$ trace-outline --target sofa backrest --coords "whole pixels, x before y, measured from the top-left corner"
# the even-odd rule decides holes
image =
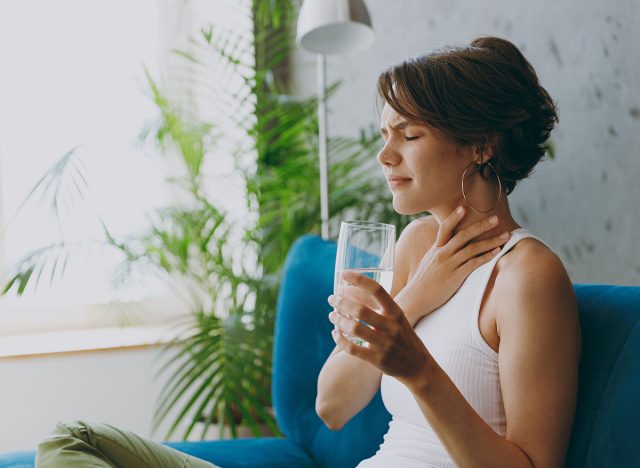
[[[368,406],[357,415],[339,431],[330,431],[315,413],[315,401],[317,393],[317,378],[324,363],[335,346],[331,333],[333,326],[326,317],[332,309],[326,299],[333,291],[333,275],[336,253],[336,243],[322,240],[319,236],[306,235],[297,240],[291,248],[285,263],[278,300],[274,340],[272,393],[275,416],[279,426],[286,436],[309,452],[321,467],[354,467],[361,460],[374,454],[382,441],[390,416],[384,407],[379,392]]]
[[[382,403],[379,391],[369,405],[339,431],[330,431],[315,413],[318,374],[335,345],[330,333],[333,327],[326,316],[332,310],[325,298],[332,293],[336,244],[308,234],[297,240],[292,247],[286,261],[278,299],[274,343],[273,382],[273,405],[278,424],[287,437],[307,450],[321,467],[354,467],[361,460],[374,454],[386,433],[390,416]],[[636,460],[640,460],[640,432],[633,425],[640,417],[640,287],[593,285],[574,285],[579,304],[583,344],[577,412],[567,462],[568,467],[588,466],[599,467],[638,466]]]
[[[625,467],[640,466],[640,431],[636,425],[640,422],[640,287],[597,285],[574,285],[579,305],[583,350],[579,378],[578,404],[566,467]]]

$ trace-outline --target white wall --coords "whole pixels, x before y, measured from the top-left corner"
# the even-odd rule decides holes
[[[150,435],[153,404],[162,384],[161,380],[155,381],[153,376],[158,367],[155,360],[159,349],[150,347],[137,349],[102,351],[33,357],[0,359],[0,373],[2,380],[0,387],[0,452],[34,449],[42,438],[53,429],[57,421],[76,419],[105,422],[146,436]]]
[[[164,380],[154,380],[155,364],[158,348],[143,348],[88,352],[17,358],[0,358],[0,452],[34,449],[42,438],[52,430],[58,420],[80,419],[105,422],[133,431],[143,436],[150,436],[154,402]],[[169,86],[172,96],[194,99],[188,102],[195,106],[199,115],[215,120],[216,107],[201,103],[206,91],[188,86],[191,70],[187,61],[172,54],[173,47],[185,51],[188,35],[198,35],[201,27],[211,22],[241,29],[251,25],[251,19],[245,15],[248,3],[239,4],[233,0],[221,2],[170,0],[158,1],[158,20],[160,24],[160,57],[163,73],[162,80],[155,78]],[[232,153],[221,153],[210,156],[211,163],[205,168],[211,190],[211,196],[241,223],[250,221],[252,215],[247,211],[241,177],[231,172],[233,168]],[[205,83],[211,88],[221,81],[214,75],[218,72],[214,67]],[[4,323],[0,319],[1,335],[17,325]],[[167,164],[166,176],[175,176],[175,165]],[[250,164],[255,155],[248,152],[246,164]],[[82,14],[76,10],[76,20],[82,22]],[[226,77],[225,83],[233,83],[233,78]],[[165,431],[159,431],[156,437],[161,438]],[[48,308],[47,313],[56,312]]]
[[[545,239],[561,257],[574,281],[631,284],[640,284],[640,243],[636,241],[640,227],[640,64],[640,3],[635,0],[604,2],[597,0],[494,0],[490,1],[460,0],[449,2],[438,0],[366,0],[377,36],[373,47],[362,53],[330,57],[327,62],[329,80],[344,79],[344,84],[329,104],[329,133],[335,135],[355,135],[358,129],[376,120],[374,101],[376,78],[382,70],[408,57],[424,53],[434,47],[451,43],[465,43],[479,35],[488,34],[505,37],[518,45],[537,71],[542,83],[559,104],[560,124],[550,137],[556,146],[557,160],[540,162],[531,178],[520,184],[510,198],[511,208],[517,221]],[[304,95],[315,91],[314,57],[298,50],[295,60],[298,92]]]

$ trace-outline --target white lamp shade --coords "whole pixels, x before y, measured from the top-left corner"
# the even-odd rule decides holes
[[[365,49],[373,43],[375,36],[367,9],[362,0],[305,0],[300,10],[297,26],[297,36],[296,41],[306,50],[321,54],[349,53]]]

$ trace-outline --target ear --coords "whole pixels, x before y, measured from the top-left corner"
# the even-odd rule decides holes
[[[494,149],[496,140],[495,136],[489,136],[485,138],[484,143],[474,145],[474,158],[476,162],[483,164],[492,159],[494,155]]]

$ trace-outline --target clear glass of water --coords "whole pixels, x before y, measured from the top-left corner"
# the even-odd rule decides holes
[[[394,225],[376,222],[364,221],[345,221],[341,223],[337,249],[334,282],[334,295],[350,296],[346,294],[347,284],[342,278],[342,273],[348,270],[370,277],[383,286],[386,291],[390,292],[393,278],[394,250],[396,239],[396,231]],[[343,332],[346,338],[355,343],[365,347],[369,344],[361,339]],[[366,326],[366,322],[361,321]]]

